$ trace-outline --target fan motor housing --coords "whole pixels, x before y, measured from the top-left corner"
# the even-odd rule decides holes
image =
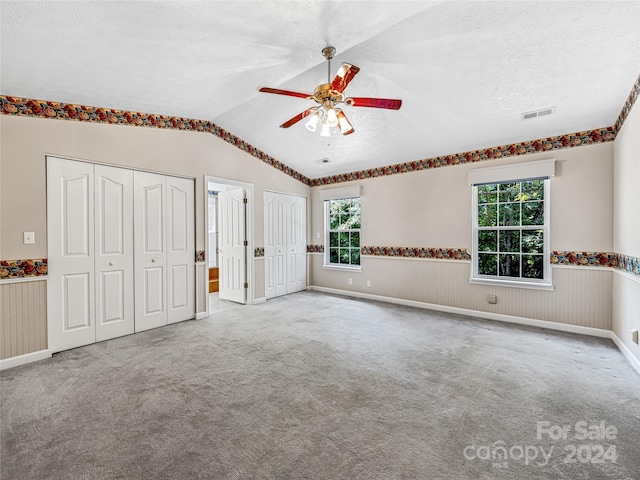
[[[320,104],[324,104],[327,102],[336,103],[340,103],[344,102],[344,95],[338,91],[331,89],[331,84],[322,84],[315,87],[313,95],[309,97],[314,100]]]

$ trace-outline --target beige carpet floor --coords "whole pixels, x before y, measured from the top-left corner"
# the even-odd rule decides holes
[[[1,372],[1,480],[28,479],[622,479],[640,479],[640,377],[610,340],[601,339],[310,292],[305,292],[269,300],[266,304],[222,309],[207,319],[190,321],[57,354],[53,358]]]

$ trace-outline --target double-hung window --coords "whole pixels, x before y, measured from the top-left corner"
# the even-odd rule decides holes
[[[325,227],[324,264],[325,268],[354,269],[360,270],[361,228],[361,187],[346,187],[330,190],[320,191],[320,198],[324,200],[325,216]]]
[[[527,163],[505,167],[476,170],[469,173],[470,182],[473,186],[473,262],[471,282],[509,286],[544,289],[552,289],[549,255],[549,179],[554,173],[554,160]]]

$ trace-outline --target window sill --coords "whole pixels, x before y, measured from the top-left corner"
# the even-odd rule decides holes
[[[549,291],[554,291],[554,285],[550,283],[538,283],[510,280],[502,280],[483,278],[471,278],[469,283],[473,284],[488,285],[505,287],[531,289]]]
[[[353,272],[360,272],[362,271],[361,266],[348,266],[332,265],[328,265],[324,264],[322,268],[326,270],[346,271]]]

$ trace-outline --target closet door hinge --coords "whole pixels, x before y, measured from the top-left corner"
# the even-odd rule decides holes
[[[246,239],[244,242],[244,246],[248,246],[248,242]]]
[[[244,284],[244,288],[247,289],[249,285],[247,285],[249,284],[245,282]]]
[[[248,203],[248,199],[246,198],[244,198],[243,201],[244,204],[247,204]]]

